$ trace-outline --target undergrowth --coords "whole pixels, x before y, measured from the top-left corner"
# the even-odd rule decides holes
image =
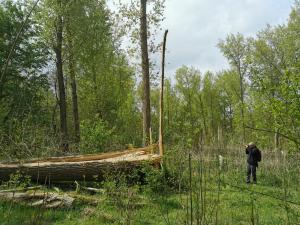
[[[90,205],[78,200],[72,208],[51,210],[27,207],[23,204],[1,201],[0,206],[0,224],[78,224],[82,225],[95,224],[155,225],[164,224],[180,225],[187,224],[204,225],[213,224],[220,225],[251,224],[274,225],[285,224],[296,225],[300,223],[299,161],[295,161],[295,156],[287,156],[286,161],[281,160],[282,155],[273,153],[264,153],[264,160],[258,167],[258,183],[247,185],[245,181],[246,169],[245,156],[243,150],[233,155],[223,153],[221,158],[218,153],[195,151],[191,152],[182,150],[170,151],[164,159],[161,169],[155,169],[148,165],[144,165],[141,169],[133,171],[129,174],[115,173],[107,173],[104,181],[96,181],[92,183],[79,183],[83,186],[91,186],[104,190],[99,194],[90,194],[80,189],[80,194],[98,200],[98,205]],[[14,175],[10,184],[22,185],[22,180],[28,183],[28,180],[21,179],[19,175]]]

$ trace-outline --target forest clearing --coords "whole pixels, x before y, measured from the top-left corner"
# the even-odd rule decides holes
[[[267,2],[243,1],[231,4],[243,11],[234,11],[224,3],[204,0],[191,2],[156,0],[118,1],[93,0],[0,0],[0,225],[64,224],[185,225],[282,225],[300,225],[300,2],[296,0],[292,3],[282,2],[267,9]],[[217,15],[209,17],[204,11],[196,12],[205,6]],[[271,21],[286,9],[286,20]],[[215,47],[219,54],[210,52]]]
[[[52,209],[42,207],[28,206],[28,202],[22,202],[2,201],[0,205],[0,213],[4,216],[0,217],[0,224],[145,224],[193,224],[210,224],[298,224],[300,215],[299,164],[299,156],[285,158],[284,171],[277,161],[283,161],[283,156],[275,153],[267,154],[268,162],[262,164],[258,171],[258,183],[254,185],[246,185],[245,178],[244,152],[241,152],[234,157],[230,154],[225,153],[221,169],[218,156],[207,151],[200,153],[195,153],[190,167],[189,158],[182,156],[186,153],[181,152],[180,159],[178,154],[168,157],[172,162],[172,166],[168,167],[169,171],[154,170],[148,167],[143,168],[145,173],[144,184],[132,181],[139,180],[139,174],[131,173],[129,178],[119,173],[107,174],[106,182],[100,182],[95,178],[94,182],[80,182],[80,187],[73,183],[67,186],[45,185],[36,191],[32,190],[27,193],[54,193],[62,195],[66,194],[75,199],[71,207],[64,206]],[[98,191],[89,190],[84,187],[91,187]],[[190,180],[190,172],[192,172],[192,176]]]

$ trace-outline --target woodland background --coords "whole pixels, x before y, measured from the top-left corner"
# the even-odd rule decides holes
[[[58,1],[48,0],[36,3],[29,1],[1,1],[0,59],[1,71],[0,94],[0,137],[1,156],[5,158],[26,157],[49,154],[59,154],[51,152],[59,146],[68,145],[67,151],[93,152],[121,149],[129,145],[138,146],[145,144],[143,140],[143,109],[142,105],[143,93],[140,64],[140,38],[138,34],[138,3],[129,4],[120,4],[114,12],[108,9],[106,2],[97,0],[83,1]],[[217,72],[204,72],[185,66],[178,68],[175,74],[170,74],[166,80],[164,108],[165,132],[165,144],[197,147],[201,141],[208,146],[214,146],[219,140],[225,145],[235,146],[254,140],[263,148],[299,151],[300,127],[300,94],[299,90],[300,50],[300,5],[296,0],[287,23],[273,27],[269,26],[257,33],[256,37],[245,37],[241,34],[229,34],[225,40],[220,40],[218,47],[231,64],[231,69]],[[151,131],[155,143],[158,136],[159,94],[159,63],[153,60],[153,55],[160,55],[161,37],[157,35],[161,29],[160,23],[163,19],[164,4],[160,1],[149,2],[148,23],[148,34],[150,66]],[[128,39],[132,46],[125,50],[120,47],[123,40]],[[18,40],[16,40],[20,27],[27,18]],[[13,45],[15,45],[11,58],[7,60]]]
[[[299,224],[300,212],[300,172],[300,1],[294,1],[287,23],[274,26],[267,26],[251,38],[240,34],[228,34],[227,38],[216,43],[220,51],[229,62],[230,68],[219,72],[201,71],[194,67],[182,66],[173,74],[166,74],[164,96],[164,141],[165,151],[162,168],[157,169],[147,166],[126,175],[112,171],[106,175],[105,181],[83,182],[61,186],[46,183],[41,187],[44,193],[53,192],[74,195],[79,199],[72,208],[52,210],[30,207],[21,203],[0,200],[1,224],[154,224],[202,224],[237,224],[292,225]],[[159,119],[162,36],[165,2],[161,0],[148,1],[144,0],[127,3],[117,2],[112,9],[105,0],[45,0],[41,1],[9,0],[0,0],[0,161],[111,151],[147,145],[158,141]],[[243,145],[253,140],[262,151],[262,161],[259,165],[257,185],[245,185],[246,159]],[[20,171],[11,175],[10,180],[0,183],[0,192],[38,185]],[[92,195],[84,190],[88,185],[100,191]],[[168,62],[168,44],[167,40],[166,62]],[[172,39],[172,30],[167,37]]]

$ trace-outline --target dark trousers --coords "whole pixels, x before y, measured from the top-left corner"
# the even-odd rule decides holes
[[[252,175],[253,181],[254,182],[256,182],[256,165],[252,165],[248,164],[247,169],[247,183],[250,183],[251,174]]]

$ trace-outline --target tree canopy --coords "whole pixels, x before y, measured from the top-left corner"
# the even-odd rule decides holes
[[[137,35],[139,30],[139,5],[119,5],[118,13],[112,13],[105,0],[71,1],[49,0],[40,2],[35,6],[33,2],[2,0],[0,6],[0,66],[1,70],[0,91],[0,144],[2,157],[30,157],[40,155],[62,154],[58,149],[63,139],[68,145],[68,151],[94,152],[116,149],[131,145],[140,147],[143,143],[143,96],[140,82],[141,66],[136,59],[142,53],[139,45],[142,37]],[[217,72],[201,71],[193,67],[182,66],[166,80],[164,101],[165,145],[181,144],[193,148],[201,144],[210,145],[238,145],[254,139],[266,148],[299,150],[300,137],[300,5],[296,1],[292,9],[287,23],[276,26],[269,26],[258,32],[255,37],[246,37],[241,34],[230,34],[218,43],[219,50],[229,62],[230,69]],[[160,44],[156,45],[152,40],[163,17],[164,1],[155,1],[149,8],[147,26],[143,38],[147,37],[146,48],[150,54],[160,49]],[[154,143],[158,140],[159,108],[159,95],[158,78],[153,76],[155,68],[150,57],[149,72],[151,79],[149,90],[151,128]],[[136,53],[134,57],[123,50],[120,43],[126,38],[131,39]],[[34,9],[24,24],[26,18],[34,6]],[[20,37],[16,36],[22,26]]]

